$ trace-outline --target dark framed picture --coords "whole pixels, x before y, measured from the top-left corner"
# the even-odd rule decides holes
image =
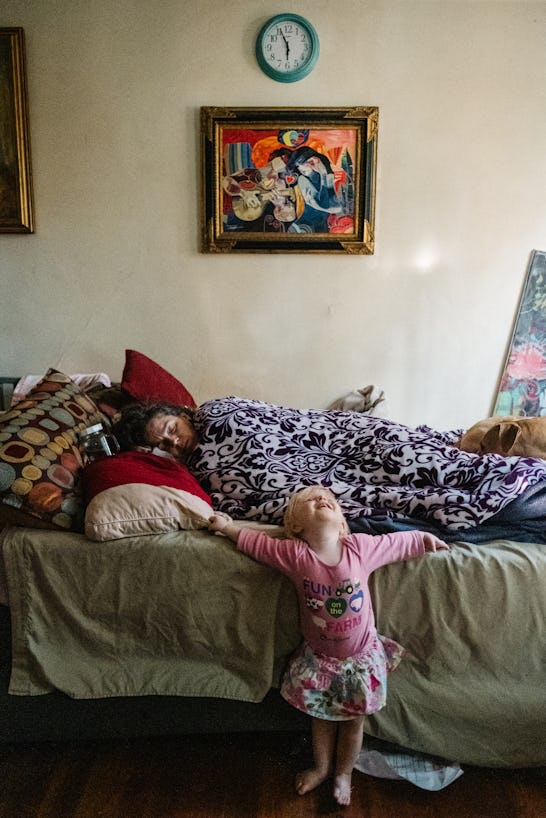
[[[505,361],[493,410],[493,415],[526,417],[527,416],[546,416],[546,251],[533,250],[531,257],[522,292],[507,355]]]
[[[378,107],[278,109],[274,108],[236,108],[202,107],[201,112],[201,184],[200,205],[203,252],[335,253],[373,254],[374,244],[378,119]]]
[[[28,113],[26,80],[24,32],[22,28],[0,28],[0,233],[32,233],[34,229]]]

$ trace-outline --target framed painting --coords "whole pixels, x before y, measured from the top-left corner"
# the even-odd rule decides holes
[[[534,250],[532,254],[525,280],[513,330],[494,405],[493,415],[526,417],[527,416],[546,416],[546,252]]]
[[[0,233],[32,233],[34,229],[30,153],[28,114],[26,80],[24,32],[22,28],[0,28]]]
[[[374,242],[378,117],[378,107],[324,108],[234,108],[202,107],[201,112],[201,248],[203,252],[335,253],[373,254]]]

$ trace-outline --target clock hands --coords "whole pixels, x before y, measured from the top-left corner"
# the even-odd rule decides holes
[[[286,49],[286,60],[287,58],[288,60],[290,48],[289,50],[289,44],[281,28],[281,35],[285,43]]]

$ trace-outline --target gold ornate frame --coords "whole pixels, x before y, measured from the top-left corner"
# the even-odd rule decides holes
[[[0,233],[34,233],[33,203],[26,79],[24,30],[20,28],[0,28]]]
[[[378,117],[378,108],[369,106],[344,108],[241,108],[201,107],[201,251],[211,253],[244,252],[374,254],[374,244]]]

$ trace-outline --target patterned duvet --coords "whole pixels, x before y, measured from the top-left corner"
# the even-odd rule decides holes
[[[358,413],[292,409],[250,399],[230,397],[205,402],[197,410],[196,421],[201,441],[188,466],[211,496],[215,507],[237,518],[264,522],[281,523],[284,508],[291,493],[305,485],[320,484],[330,487],[338,498],[349,520],[380,513],[396,518],[416,518],[429,521],[454,532],[472,528],[488,520],[532,487],[546,483],[546,462],[539,459],[468,454],[455,447],[461,431],[439,432],[424,426],[413,428],[391,421]]]

